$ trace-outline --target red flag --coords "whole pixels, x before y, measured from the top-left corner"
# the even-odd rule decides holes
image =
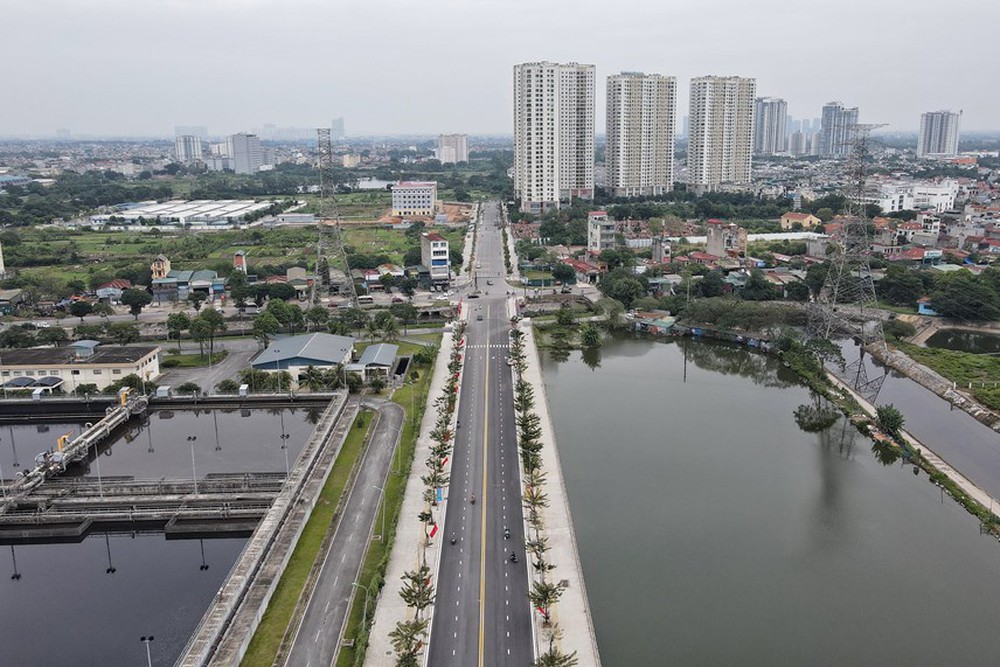
[[[432,539],[435,536],[438,531],[438,525],[436,524],[432,524],[431,530],[429,535]]]
[[[450,457],[446,456],[443,460],[442,463],[442,467],[446,465]]]

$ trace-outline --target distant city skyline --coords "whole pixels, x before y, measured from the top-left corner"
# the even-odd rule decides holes
[[[754,77],[758,95],[786,99],[790,116],[814,119],[829,100],[843,100],[861,109],[860,122],[888,123],[887,130],[917,132],[920,114],[932,109],[962,110],[962,132],[1000,130],[1000,92],[967,63],[990,62],[1000,4],[957,0],[946,7],[946,16],[976,18],[960,24],[961,49],[919,49],[912,46],[942,8],[928,0],[873,3],[845,0],[836,11],[791,0],[766,0],[750,4],[735,0],[712,0],[688,7],[648,0],[627,0],[612,7],[594,0],[493,0],[467,4],[446,0],[427,0],[417,7],[401,0],[373,0],[363,3],[323,3],[316,0],[175,0],[159,3],[101,0],[85,3],[53,0],[40,3],[11,3],[0,23],[0,58],[30,64],[5,80],[5,104],[0,107],[0,136],[54,136],[60,127],[79,135],[172,137],[176,125],[205,125],[214,137],[252,131],[268,123],[286,127],[324,127],[343,116],[348,136],[465,134],[512,135],[510,70],[515,63],[545,60],[596,64],[596,131],[605,131],[605,78],[623,71],[655,72],[677,78],[677,109],[687,109],[690,80],[705,75]],[[413,36],[425,30],[446,38],[415,41]],[[422,76],[401,76],[403,68],[419,68]],[[789,48],[790,39],[806,40],[801,48]],[[427,85],[428,75],[444,85]]]

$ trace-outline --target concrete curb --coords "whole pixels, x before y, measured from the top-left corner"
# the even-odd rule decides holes
[[[535,410],[539,417],[544,445],[542,452],[542,465],[547,477],[546,490],[550,505],[542,510],[542,517],[550,546],[550,558],[555,567],[549,575],[552,581],[569,583],[551,615],[564,634],[558,642],[564,653],[576,652],[580,667],[600,666],[601,662],[573,526],[571,512],[560,463],[555,435],[550,416],[533,329],[529,320],[523,325],[526,368],[522,377],[535,388]],[[545,638],[540,614],[534,614],[538,638]]]

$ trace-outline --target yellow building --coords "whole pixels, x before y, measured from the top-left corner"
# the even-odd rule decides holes
[[[791,229],[794,223],[800,223],[803,230],[808,230],[817,225],[821,225],[822,221],[814,215],[809,213],[788,212],[782,215],[780,222],[781,229],[786,231]]]

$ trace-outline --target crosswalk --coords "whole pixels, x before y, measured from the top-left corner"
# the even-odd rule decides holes
[[[467,345],[467,349],[487,349],[485,348],[494,349],[507,349],[509,345],[505,344],[492,344],[488,345],[484,344],[473,344]]]

